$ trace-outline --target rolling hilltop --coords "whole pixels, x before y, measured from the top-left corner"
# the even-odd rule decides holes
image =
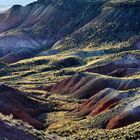
[[[11,139],[18,139],[18,135],[21,134],[21,140],[27,139],[31,140],[38,139],[51,139],[49,140],[58,139],[79,140],[92,139],[127,139],[140,139],[140,93],[140,4],[140,0],[47,0],[39,0],[26,6],[16,5],[4,12],[0,14],[0,92],[0,104],[2,107],[0,110],[0,129],[3,132],[0,137]],[[9,130],[7,134],[7,126]]]

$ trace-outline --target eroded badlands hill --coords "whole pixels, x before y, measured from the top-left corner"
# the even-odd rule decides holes
[[[32,57],[36,55],[44,55],[60,53],[61,51],[74,49],[75,48],[94,48],[95,53],[100,50],[102,54],[104,44],[108,45],[108,48],[105,49],[110,52],[113,44],[115,51],[134,49],[135,48],[131,48],[131,44],[139,37],[139,17],[139,1],[117,1],[102,0],[98,1],[90,0],[54,0],[41,0],[43,1],[38,1],[25,6],[16,5],[11,8],[3,13],[0,14],[0,53],[1,61],[8,63],[15,62],[19,60]],[[81,54],[82,49],[75,52],[77,56],[78,55]],[[45,50],[51,49],[49,48],[53,48],[51,51],[47,52]],[[73,53],[73,51],[70,52]]]
[[[140,4],[139,0],[121,0],[117,1],[113,0],[40,0],[23,7],[19,5],[14,6],[0,15],[0,54],[1,58],[0,69],[0,80],[3,84],[0,85],[0,103],[3,108],[0,108],[0,112],[3,114],[0,118],[0,129],[4,127],[3,119],[11,114],[13,117],[7,125],[11,124],[14,128],[15,132],[10,128],[8,139],[12,134],[22,133],[23,138],[31,139],[66,139],[71,140],[84,139],[127,139],[140,139],[140,133],[140,80],[140,38],[139,34],[140,30]],[[32,131],[26,135],[25,130],[29,130],[32,125]],[[4,128],[2,137],[8,134]],[[20,123],[12,123],[20,118]],[[19,131],[18,125],[24,126]],[[29,125],[25,126],[26,122]]]

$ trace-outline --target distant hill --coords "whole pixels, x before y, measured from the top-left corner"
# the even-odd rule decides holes
[[[135,38],[139,38],[139,26],[140,24],[139,19],[140,17],[139,12],[139,8],[140,4],[139,1],[113,1],[105,0],[101,1],[87,0],[55,0],[57,1],[49,0],[40,0],[23,7],[19,5],[16,5],[0,15],[0,52],[1,61],[9,63],[18,61],[19,60],[27,58],[32,57],[43,51],[47,50],[53,47],[55,49],[70,49],[74,47],[82,48],[95,47],[100,46],[104,44],[109,44],[128,43],[122,46],[124,47],[126,45],[131,44]],[[42,56],[46,53],[41,53]]]

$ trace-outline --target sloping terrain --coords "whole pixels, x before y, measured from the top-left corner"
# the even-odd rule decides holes
[[[33,126],[38,129],[42,129],[44,128],[43,123],[36,119],[35,120],[35,116],[39,115],[41,113],[45,112],[49,112],[51,108],[49,105],[44,105],[38,102],[31,99],[25,95],[23,94],[25,93],[20,93],[20,92],[16,90],[11,88],[4,85],[1,85],[0,88],[0,103],[1,107],[0,112],[6,115],[14,114],[13,115],[13,117],[19,119],[23,120],[23,121],[27,122]]]
[[[24,7],[19,5],[14,6],[10,9],[0,14],[0,80],[1,83],[0,88],[0,113],[2,113],[0,120],[0,128],[3,132],[0,136],[9,138],[13,134],[13,139],[16,139],[19,133],[24,137],[20,139],[66,139],[71,140],[84,139],[119,139],[134,140],[140,138],[140,71],[140,38],[139,34],[140,30],[140,4],[139,0],[76,0],[39,0]],[[6,127],[4,118],[12,114],[13,118],[8,122],[6,121]],[[29,130],[32,125],[32,131],[25,135],[25,130]],[[7,127],[9,127],[9,133],[5,132]],[[20,124],[13,123],[20,120]],[[20,130],[19,125],[24,127]],[[26,122],[29,125],[25,126]]]
[[[38,57],[30,59],[20,61],[7,66],[3,68],[0,72],[1,76],[0,81],[4,82],[13,87],[18,88],[26,93],[27,97],[32,95],[35,99],[42,100],[42,98],[45,103],[49,103],[52,107],[52,102],[55,106],[50,111],[46,110],[39,115],[39,120],[41,119],[45,128],[47,133],[53,134],[55,133],[62,137],[69,137],[75,139],[79,138],[84,139],[92,137],[99,139],[100,137],[105,138],[117,138],[115,139],[131,138],[135,139],[139,138],[139,88],[140,84],[139,73],[139,51],[127,51],[122,53],[107,55],[107,56],[90,61],[88,59],[83,60],[81,59],[80,63],[76,63],[76,65],[71,65],[68,60],[78,60],[74,62],[79,62],[79,57],[68,57],[69,59],[58,56],[56,60],[56,56],[48,57],[49,56],[42,57]],[[122,133],[122,128],[125,133],[126,134]],[[66,65],[64,64],[66,59]],[[112,129],[114,130],[107,130]]]
[[[32,3],[24,7],[17,5],[14,6],[10,9],[1,14],[0,17],[1,22],[0,25],[0,48],[1,52],[0,56],[2,57],[1,61],[8,63],[15,62],[22,59],[31,57],[35,55],[42,50],[44,50],[50,48],[57,41],[63,37],[71,33],[77,29],[81,27],[87,23],[93,18],[97,16],[100,11],[100,9],[101,5],[97,8],[93,6],[90,2],[86,1],[79,2],[78,0],[76,1],[51,1],[47,0],[45,1],[40,1]],[[92,10],[90,9],[95,8]],[[18,18],[17,16],[18,13]]]
[[[35,2],[23,7],[19,5],[14,6],[0,15],[1,22],[0,23],[0,52],[1,61],[8,63],[16,62],[19,60],[32,57],[36,55],[51,55],[59,53],[68,50],[74,55],[85,55],[86,52],[82,49],[88,48],[87,49],[91,48],[92,52],[99,55],[113,51],[118,52],[125,50],[134,49],[131,45],[139,36],[139,5],[139,1],[111,1],[107,0],[95,1],[81,0],[83,1],[75,0],[77,1],[63,0],[59,1],[59,0],[54,1],[50,0],[44,0]],[[77,48],[79,50],[76,49],[74,54],[72,49]],[[92,48],[95,48],[93,52]],[[92,56],[92,53],[88,54]],[[52,49],[48,51],[51,47]],[[112,48],[111,46],[115,46]]]
[[[35,140],[37,139],[37,135],[40,135],[40,139],[44,139],[45,137],[44,138],[43,133],[39,132],[36,132],[38,131],[34,129],[30,126],[29,125],[22,122],[18,120],[14,120],[11,116],[5,116],[1,114],[0,115],[0,133],[1,131],[0,138],[3,139],[13,139],[18,140],[20,136],[20,139],[22,140],[26,140],[24,139],[31,140],[29,139]]]

